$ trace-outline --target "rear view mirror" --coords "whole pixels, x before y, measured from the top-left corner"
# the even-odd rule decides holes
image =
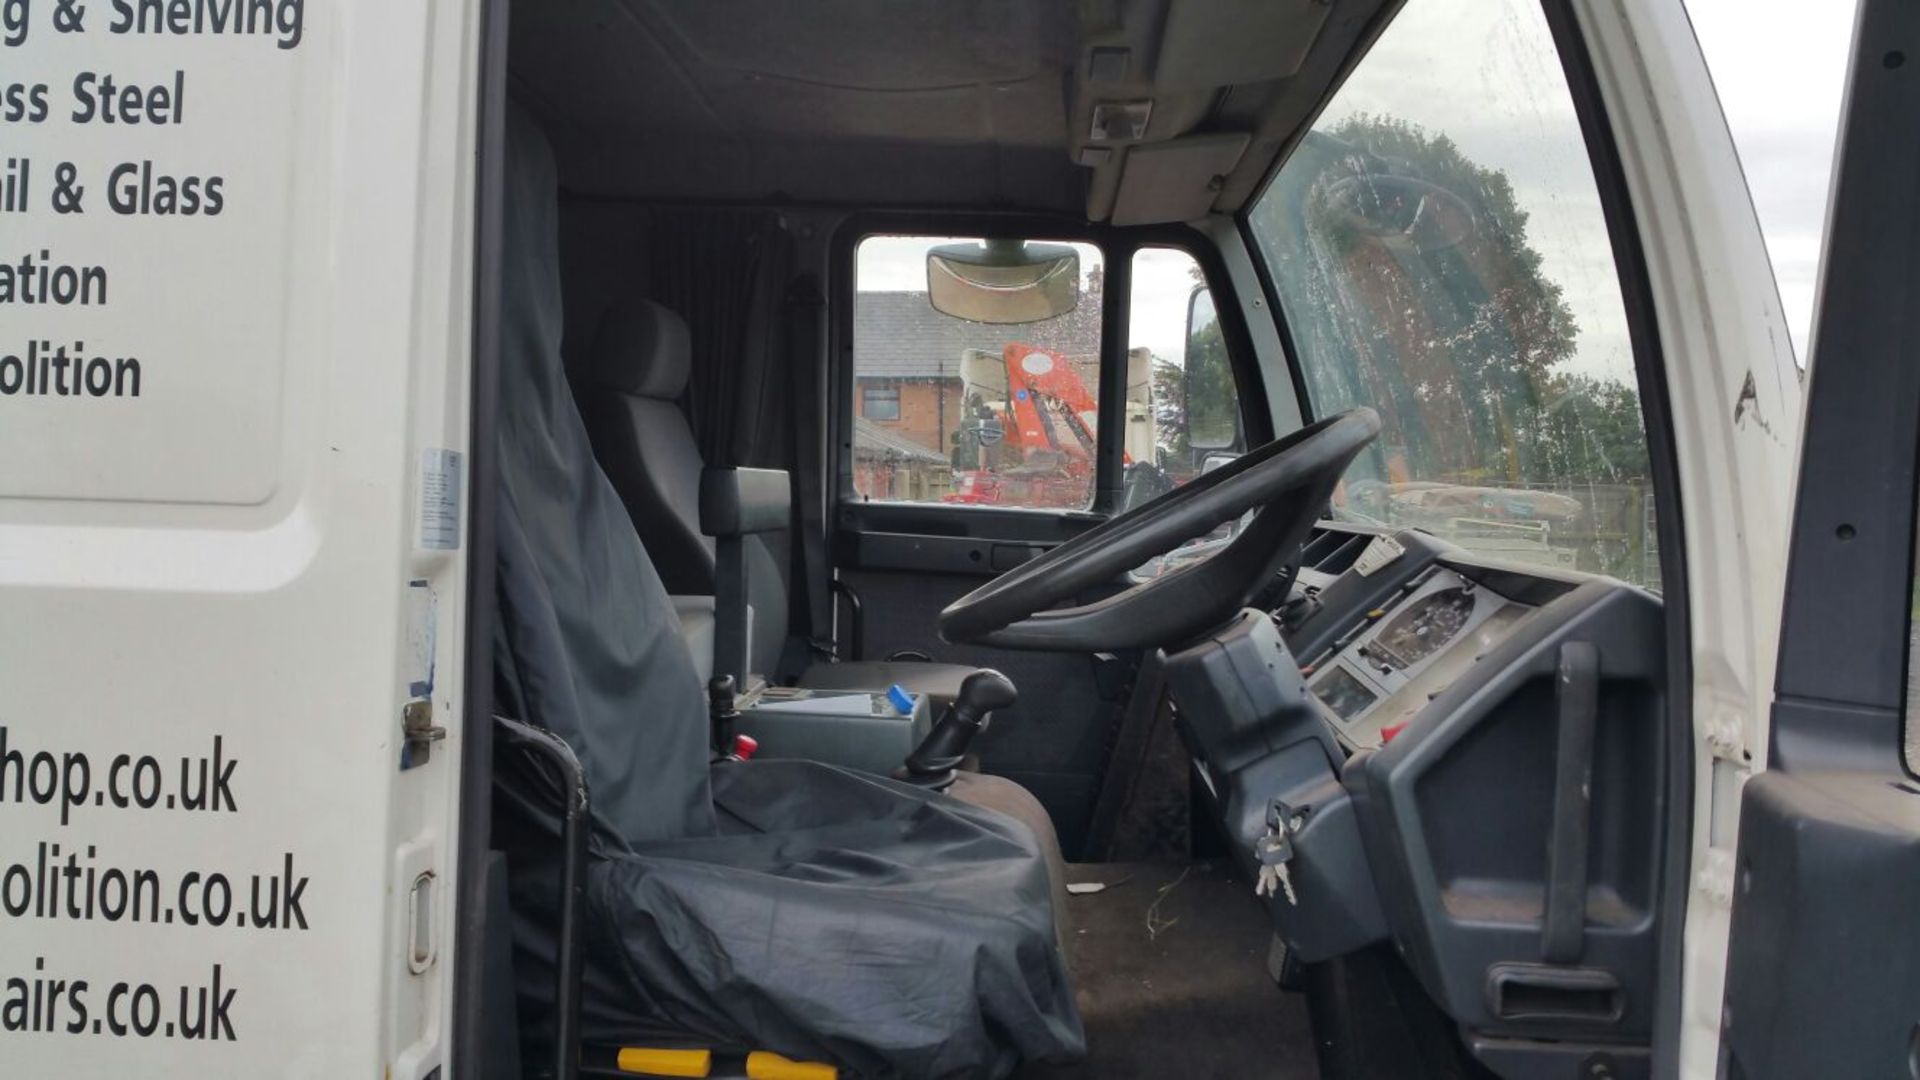
[[[1073,311],[1079,303],[1080,262],[1078,253],[1069,246],[991,239],[983,242],[948,244],[932,248],[927,254],[926,275],[930,303],[937,311],[956,318],[990,324],[1025,324],[1055,318]]]
[[[1189,298],[1186,331],[1186,350],[1184,370],[1185,419],[1189,446],[1195,450],[1223,450],[1237,447],[1239,434],[1236,386],[1210,291],[1203,285],[1194,288]]]

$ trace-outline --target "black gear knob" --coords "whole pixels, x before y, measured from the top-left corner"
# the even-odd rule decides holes
[[[954,772],[964,759],[972,740],[984,729],[992,712],[1012,705],[1017,701],[1018,693],[1012,682],[997,671],[983,669],[965,677],[955,699],[919,746],[909,756],[896,777],[922,786],[944,788],[952,783]]]
[[[952,708],[956,711],[964,710],[978,722],[982,722],[993,711],[1011,706],[1017,702],[1018,693],[1013,683],[998,671],[990,669],[981,669],[967,676],[962,683]]]
[[[737,696],[738,687],[735,677],[729,674],[721,674],[710,679],[707,686],[709,710],[711,744],[716,754],[726,754],[732,751],[735,724],[738,719]]]

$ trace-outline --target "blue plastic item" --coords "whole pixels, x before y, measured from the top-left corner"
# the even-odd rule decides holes
[[[903,715],[909,715],[914,711],[915,703],[914,697],[898,684],[893,684],[888,689],[886,693],[889,700],[897,711]]]

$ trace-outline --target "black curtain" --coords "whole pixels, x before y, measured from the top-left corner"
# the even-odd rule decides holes
[[[792,240],[776,213],[770,211],[663,208],[651,215],[643,252],[651,297],[679,313],[690,326],[693,365],[684,406],[704,457],[710,464],[790,468],[792,417],[781,401],[787,392],[784,358],[784,297],[792,266]]]

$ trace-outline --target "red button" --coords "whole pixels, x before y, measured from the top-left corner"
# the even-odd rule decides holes
[[[1407,722],[1403,721],[1401,723],[1385,726],[1380,729],[1380,741],[1382,746],[1386,745],[1406,728]]]
[[[758,741],[749,735],[743,734],[736,734],[734,738],[733,756],[743,761],[751,759],[757,751],[759,747]]]

